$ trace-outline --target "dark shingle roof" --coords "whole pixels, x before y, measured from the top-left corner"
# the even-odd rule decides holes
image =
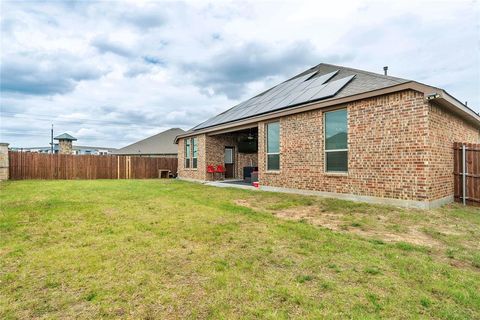
[[[193,131],[231,122],[243,119],[247,119],[261,114],[265,114],[315,101],[326,101],[354,95],[397,85],[411,81],[405,79],[339,66],[322,63],[303,72],[268,90],[217,115],[198,125],[192,129]],[[275,96],[277,91],[289,97],[279,103],[271,103],[268,97],[272,95]],[[324,95],[320,94],[312,96],[308,94],[307,90],[319,85],[323,88]]]
[[[67,133],[62,133],[64,134],[59,135],[54,138],[56,140],[65,140],[76,141],[77,139],[72,136],[71,135]]]
[[[178,154],[178,146],[174,142],[176,136],[185,133],[185,131],[179,128],[172,128],[170,129],[134,143],[113,152],[114,154],[135,155],[135,154],[142,155]]]
[[[322,74],[330,72],[333,70],[339,70],[335,77],[330,80],[332,81],[352,75],[356,75],[354,79],[339,92],[334,96],[325,100],[330,100],[363,93],[388,87],[408,82],[412,80],[404,79],[375,73],[351,68],[327,64],[321,63],[313,69],[318,70],[318,74]]]
[[[72,148],[75,150],[82,150],[86,149],[91,150],[109,150],[107,151],[111,152],[118,150],[116,148],[106,147],[90,146],[86,146],[74,145]]]

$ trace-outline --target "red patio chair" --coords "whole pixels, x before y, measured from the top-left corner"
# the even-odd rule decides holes
[[[207,173],[211,173],[212,175],[212,180],[214,180],[215,169],[213,165],[207,165]]]
[[[225,169],[222,165],[217,165],[215,172],[220,174],[221,178],[224,179]]]

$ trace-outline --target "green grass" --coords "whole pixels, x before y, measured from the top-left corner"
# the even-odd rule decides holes
[[[392,318],[402,319],[413,318],[467,319],[480,318],[480,213],[478,208],[465,208],[455,205],[431,211],[409,210],[329,199],[211,187],[172,180],[99,180],[95,181],[21,181],[0,184],[0,319],[35,318],[136,318],[204,318],[223,319],[252,318],[280,319],[357,318],[363,319]],[[300,217],[293,217],[297,211],[309,213]]]

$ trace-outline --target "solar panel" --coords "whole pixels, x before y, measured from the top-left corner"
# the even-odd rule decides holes
[[[328,98],[333,96],[355,77],[354,75],[333,81],[329,81],[337,74],[339,70],[312,78],[316,73],[311,73],[289,80],[278,85],[261,95],[250,99],[208,120],[193,129],[199,129],[246,118],[291,106],[312,101]]]
[[[225,111],[226,112],[227,112],[232,109],[235,108],[243,108],[249,105],[251,100],[250,98],[249,100],[247,100],[235,106],[230,109]]]
[[[318,84],[322,84],[332,78],[338,71],[339,70],[323,75],[322,76],[307,80],[291,86],[288,91],[284,91],[282,95],[286,96],[286,100],[292,101],[298,96],[303,94],[303,91],[307,90],[309,88],[313,85]],[[275,96],[279,98],[280,95]]]
[[[326,84],[322,84],[324,85],[314,87],[310,87],[306,90],[303,91],[302,94],[298,95],[295,99],[290,102],[290,104],[297,104],[303,102],[309,101],[315,95],[320,91],[328,85]]]
[[[310,86],[305,90],[298,94],[292,99],[287,99],[283,101],[286,102],[286,106],[290,106],[308,102],[322,99],[327,98],[333,96],[349,82],[353,79],[355,75],[353,75],[348,77],[333,81],[319,86],[313,87]]]
[[[255,99],[255,103],[259,103],[264,101],[268,101],[272,99],[278,94],[281,92],[284,92],[289,88],[294,85],[298,85],[299,83],[303,81],[307,78],[312,76],[312,72],[310,74],[284,82],[272,88],[263,94],[254,98],[253,98],[249,100]],[[246,105],[250,105],[253,103],[250,103]],[[247,102],[249,101],[248,99]]]
[[[339,71],[340,70],[336,70],[336,71],[320,76],[309,80],[309,82],[312,84],[308,87],[313,87],[321,85],[328,81],[336,75]]]
[[[264,106],[263,110],[266,112],[277,109],[281,108],[284,104],[287,97],[283,96],[284,97],[280,97],[273,100],[271,102]]]
[[[288,91],[292,84],[290,83],[286,83],[283,85],[279,86],[277,90],[273,91],[268,97],[268,98],[263,101],[270,101],[278,97],[279,96],[283,95]]]
[[[316,94],[309,99],[311,100],[317,100],[322,99],[333,96],[349,82],[356,76],[352,75],[338,80],[327,83],[327,85],[321,90]]]
[[[257,101],[260,103],[273,99],[275,95],[276,95],[283,90],[283,87],[277,88],[276,86],[275,88],[269,91],[262,95],[260,99]]]
[[[248,108],[244,109],[244,111],[237,116],[240,118],[242,118],[247,117],[255,113],[255,111],[260,105],[261,104],[256,104],[254,105],[253,105]]]
[[[303,82],[298,85],[292,90],[291,94],[296,94],[296,93],[304,91],[310,84],[310,82]]]
[[[253,98],[252,98],[246,101],[246,103],[242,106],[240,107],[242,108],[246,108],[257,103],[260,100],[259,97],[255,97]],[[232,110],[234,109],[236,108],[232,108]]]

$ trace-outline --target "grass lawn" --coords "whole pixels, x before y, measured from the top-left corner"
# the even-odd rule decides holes
[[[0,319],[33,318],[159,318],[265,318],[270,319],[303,318],[400,318],[480,319],[480,209],[453,205],[430,211],[411,210],[311,197],[211,187],[173,180],[98,180],[94,181],[20,181],[0,184]]]

